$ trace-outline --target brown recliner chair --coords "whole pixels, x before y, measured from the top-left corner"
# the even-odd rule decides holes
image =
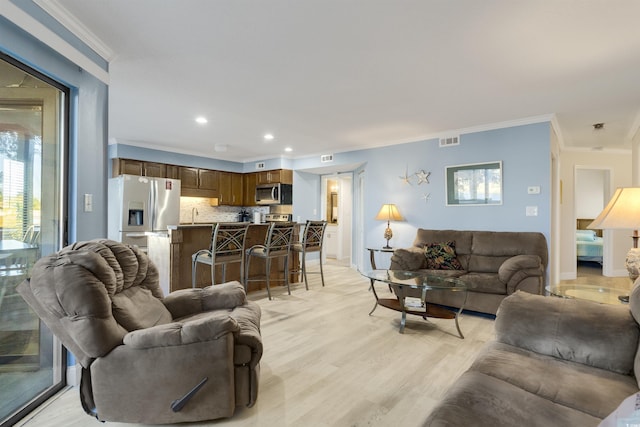
[[[41,259],[34,266],[31,279],[19,284],[18,291],[52,331],[75,356],[82,367],[80,395],[84,411],[102,421],[132,422],[150,424],[163,424],[230,417],[237,406],[253,406],[257,396],[260,359],[262,355],[259,305],[247,300],[243,286],[238,281],[199,289],[187,289],[174,292],[164,298],[158,283],[158,271],[139,248],[108,240],[94,240],[74,244]]]

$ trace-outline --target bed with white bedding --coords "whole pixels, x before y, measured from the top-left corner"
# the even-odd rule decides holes
[[[603,258],[603,238],[598,236],[594,230],[576,230],[577,259],[580,261],[590,261],[602,264]]]

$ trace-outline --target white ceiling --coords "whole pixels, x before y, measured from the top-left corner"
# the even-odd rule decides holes
[[[267,0],[36,0],[46,8],[53,7],[70,17],[84,40],[102,42],[101,52],[110,61],[109,136],[114,141],[235,161],[247,161],[282,156],[295,158],[419,140],[465,129],[555,114],[564,147],[627,149],[636,130],[640,109],[640,3],[636,0]],[[207,125],[197,125],[193,119],[200,114],[209,118]],[[267,131],[276,135],[272,142],[262,140]],[[605,122],[604,130],[595,131],[591,124]],[[222,152],[215,151],[216,145],[228,148]],[[288,154],[282,150],[288,146],[294,150]]]

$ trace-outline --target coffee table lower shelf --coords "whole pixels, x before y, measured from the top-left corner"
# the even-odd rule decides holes
[[[446,319],[455,319],[455,323],[458,333],[463,340],[464,338],[458,323],[458,319],[459,311],[453,311],[438,305],[430,304],[426,304],[426,310],[413,310],[403,309],[403,308],[398,299],[379,298],[376,305],[379,305],[386,308],[397,311],[402,313],[400,332],[403,333],[406,322],[406,314],[419,316],[426,320],[427,317]],[[370,314],[374,311],[373,309]]]

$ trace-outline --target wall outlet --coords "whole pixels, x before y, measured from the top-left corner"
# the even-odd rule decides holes
[[[538,216],[538,207],[536,206],[527,206],[526,209],[526,216]]]

